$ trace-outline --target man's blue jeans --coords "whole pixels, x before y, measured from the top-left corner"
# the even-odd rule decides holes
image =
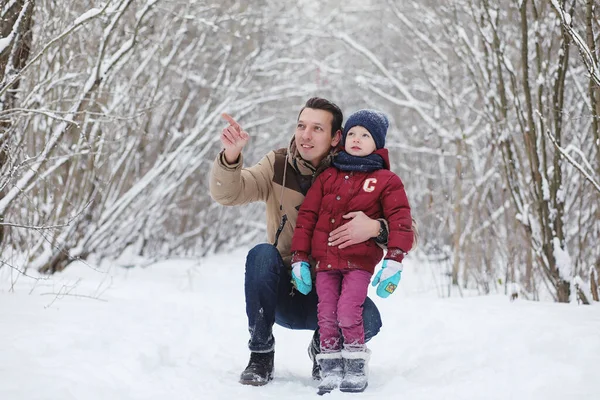
[[[313,289],[308,295],[304,295],[292,289],[291,278],[278,250],[271,244],[263,243],[256,246],[249,251],[246,262],[245,281],[246,312],[248,317],[250,337],[248,345],[251,352],[268,352],[273,350],[275,342],[272,331],[274,323],[289,329],[300,330],[314,330],[318,329],[317,318],[317,295],[313,284]],[[367,297],[363,307],[363,317],[366,342],[378,333],[382,325],[380,314],[372,300]]]

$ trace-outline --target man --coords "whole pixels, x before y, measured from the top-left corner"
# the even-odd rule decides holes
[[[246,311],[249,325],[250,339],[248,345],[251,352],[250,361],[240,377],[240,383],[258,386],[266,384],[272,379],[274,360],[274,340],[272,329],[274,323],[290,329],[305,329],[316,330],[309,348],[309,355],[313,361],[313,377],[318,378],[319,371],[314,358],[319,351],[317,324],[317,298],[315,289],[306,296],[296,294],[290,278],[291,242],[298,212],[305,195],[316,176],[330,165],[333,151],[340,141],[343,115],[338,106],[322,98],[310,98],[300,111],[294,136],[288,148],[271,151],[255,165],[244,169],[242,151],[250,137],[235,120],[227,114],[222,114],[229,124],[220,134],[224,150],[216,157],[211,174],[210,189],[212,198],[221,204],[230,206],[262,201],[266,203],[267,235],[269,243],[258,244],[250,250],[246,259],[245,280]],[[330,233],[329,245],[342,248],[374,238],[381,244],[387,243],[387,228],[385,222],[371,219],[361,212],[353,212],[343,216],[350,221]],[[368,297],[363,306],[363,315],[366,341],[377,334],[381,326],[381,318],[375,305]]]

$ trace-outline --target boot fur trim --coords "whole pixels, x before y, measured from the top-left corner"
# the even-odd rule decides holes
[[[364,359],[365,361],[369,361],[371,353],[372,352],[368,349],[363,350],[365,351],[352,351],[342,350],[341,353],[342,357],[346,359]]]
[[[342,358],[342,352],[338,351],[339,352],[325,353],[320,353],[315,356],[316,360],[331,359],[335,359]]]

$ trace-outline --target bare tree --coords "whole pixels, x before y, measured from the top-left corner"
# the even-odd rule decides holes
[[[266,114],[283,106],[287,99],[304,98],[313,89],[293,86],[283,72],[286,46],[270,34],[275,22],[287,18],[277,3],[259,2],[251,6],[237,0],[218,3],[161,1],[135,2],[122,0],[103,3],[100,8],[86,9],[76,2],[69,4],[44,3],[38,11],[46,16],[44,25],[36,27],[34,55],[22,72],[22,107],[11,107],[11,123],[18,121],[23,136],[13,155],[15,161],[3,179],[8,193],[0,200],[0,210],[8,215],[5,225],[11,232],[8,248],[27,254],[27,267],[47,272],[59,271],[75,259],[82,259],[93,253],[100,257],[116,257],[127,249],[148,256],[170,256],[190,251],[200,255],[228,244],[233,232],[251,237],[261,236],[264,227],[249,220],[244,224],[231,224],[232,229],[214,229],[223,212],[216,212],[208,193],[206,174],[218,145],[219,115],[224,111],[234,114],[250,129],[258,129],[276,118],[251,116],[262,107]],[[249,161],[273,142],[260,141],[248,153]],[[283,134],[272,129],[260,138]],[[74,15],[66,20],[61,10],[66,8]],[[238,220],[235,212],[229,217]]]
[[[600,266],[600,185],[600,163],[597,16],[591,0],[584,4],[555,0],[528,0],[497,4],[484,0],[408,3],[391,0],[310,2],[240,1],[109,0],[91,8],[73,0],[7,2],[2,9],[0,152],[0,233],[3,264],[13,254],[24,260],[23,267],[54,273],[76,259],[134,254],[149,257],[196,256],[231,248],[265,236],[260,204],[226,209],[216,206],[208,195],[206,174],[219,147],[220,113],[226,110],[246,126],[252,138],[244,154],[247,165],[255,162],[270,149],[288,146],[299,104],[312,95],[332,98],[347,112],[366,107],[381,108],[393,120],[387,141],[394,169],[403,178],[421,231],[421,254],[448,264],[449,289],[474,289],[481,293],[505,292],[536,300],[548,292],[558,301],[588,298],[581,288],[589,284],[593,300]]]
[[[4,92],[0,99],[1,106],[0,113],[0,173],[3,177],[9,170],[10,148],[18,145],[19,139],[14,139],[10,114],[10,110],[17,106],[17,93],[20,81],[19,75],[29,56],[32,38],[31,30],[34,0],[19,0],[12,2],[3,2],[0,11],[0,38],[0,89]],[[0,246],[4,240],[4,227],[2,223],[4,219],[4,212],[0,211]],[[0,179],[0,202],[6,194],[6,189],[3,183],[4,179]]]
[[[358,101],[382,108],[394,116],[399,130],[390,134],[389,146],[399,150],[391,160],[401,159],[399,167],[415,200],[417,218],[421,220],[426,251],[445,252],[452,261],[451,280],[467,287],[472,278],[476,288],[487,294],[502,280],[506,291],[508,280],[520,284],[524,294],[536,298],[541,283],[545,283],[556,300],[563,302],[571,300],[573,278],[585,276],[585,265],[598,258],[598,252],[590,240],[598,237],[598,206],[594,173],[598,168],[596,130],[597,111],[579,65],[573,60],[570,33],[556,23],[556,13],[549,1],[521,1],[499,6],[486,1],[454,1],[449,4],[425,3],[406,5],[391,1],[372,2],[359,9],[349,7],[338,12],[330,31],[322,35],[338,39],[354,57],[345,57],[340,80],[353,75],[363,93],[355,97]],[[591,26],[593,7],[586,5],[586,26]],[[361,24],[348,23],[355,11],[362,16]]]

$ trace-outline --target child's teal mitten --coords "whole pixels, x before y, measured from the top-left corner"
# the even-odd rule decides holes
[[[379,297],[386,298],[392,293],[394,292],[401,279],[401,273],[403,268],[402,264],[396,261],[387,259],[383,261],[382,267],[376,275],[372,283],[372,286],[378,286],[376,292]]]
[[[301,261],[303,262],[297,262],[292,264],[292,283],[301,294],[307,295],[312,289],[312,280],[310,270],[310,266],[307,262]]]

